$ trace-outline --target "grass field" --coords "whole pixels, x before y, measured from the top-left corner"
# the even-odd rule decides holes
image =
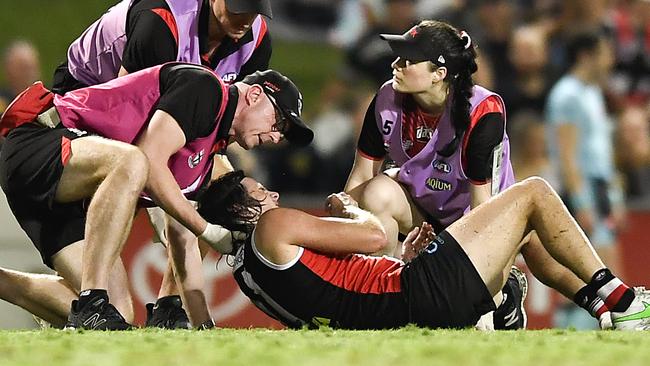
[[[483,333],[471,330],[459,331],[438,331],[407,328],[394,331],[337,331],[331,330],[299,331],[236,330],[224,329],[203,332],[142,330],[118,333],[99,332],[29,331],[0,331],[0,365],[153,365],[157,366],[168,365],[357,365],[448,365],[461,366],[470,365],[491,366],[514,365],[520,366],[599,365],[650,365],[650,333],[592,332],[563,331],[557,330]]]

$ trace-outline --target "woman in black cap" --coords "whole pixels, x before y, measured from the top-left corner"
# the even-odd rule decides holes
[[[505,132],[506,115],[504,102],[498,94],[474,84],[471,75],[478,70],[475,47],[469,34],[441,21],[425,20],[402,35],[382,35],[398,58],[392,63],[393,77],[381,87],[368,108],[359,141],[354,165],[344,190],[359,201],[361,207],[376,214],[386,229],[389,243],[381,252],[394,255],[398,248],[398,236],[425,222],[431,223],[436,232],[440,232],[474,208],[514,183],[514,176],[510,160],[508,137]],[[526,317],[523,307],[527,284],[521,272],[514,267],[512,271],[504,291],[506,301],[494,313],[494,326],[498,329],[513,329],[525,327]],[[567,296],[574,295],[586,284],[565,271],[551,258],[547,258],[549,265],[536,274],[551,283],[557,282]],[[532,233],[529,244],[523,249],[536,247],[535,253],[541,253],[539,240]],[[398,168],[385,170],[388,161]],[[495,302],[500,305],[502,296],[498,293]]]

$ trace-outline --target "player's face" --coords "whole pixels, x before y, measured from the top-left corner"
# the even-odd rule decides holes
[[[399,57],[392,63],[393,73],[393,87],[396,91],[404,93],[419,93],[428,90],[433,84],[433,75],[431,64],[429,61],[424,61],[415,63]]]
[[[217,24],[227,36],[236,40],[240,39],[247,33],[258,14],[247,13],[239,14],[230,13],[226,8],[224,0],[212,0],[212,7],[213,13],[217,20]]]
[[[285,127],[279,112],[275,108],[273,104],[265,93],[261,92],[257,101],[249,105],[238,114],[237,118],[242,121],[236,126],[232,125],[235,130],[234,139],[240,146],[247,150],[251,149],[257,146],[267,144],[277,144],[282,140],[283,136],[278,126]]]
[[[279,193],[272,191],[267,190],[263,185],[252,178],[246,176],[241,182],[244,187],[249,195],[253,198],[257,200],[261,203],[262,213],[268,211],[269,209],[279,207]]]

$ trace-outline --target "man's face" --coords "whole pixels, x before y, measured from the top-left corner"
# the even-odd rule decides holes
[[[258,182],[254,179],[249,177],[245,177],[241,182],[244,187],[249,195],[253,198],[260,202],[262,210],[261,213],[263,213],[273,208],[279,207],[279,193],[272,191],[267,190],[262,184]]]
[[[278,144],[282,139],[282,133],[276,130],[277,122],[280,118],[279,112],[277,112],[272,103],[258,85],[251,88],[258,88],[257,93],[253,92],[249,92],[248,100],[249,104],[239,113],[237,126],[233,126],[234,130],[234,138],[236,142],[246,150],[265,144]]]
[[[215,17],[216,17],[219,28],[229,37],[236,40],[240,39],[247,33],[258,14],[247,13],[239,14],[235,14],[228,11],[225,5],[225,0],[212,0],[212,10]]]

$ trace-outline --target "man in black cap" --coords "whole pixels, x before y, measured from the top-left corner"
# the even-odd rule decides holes
[[[210,224],[198,214],[190,202],[210,183],[216,154],[223,154],[229,143],[236,142],[246,149],[287,139],[290,143],[303,146],[311,142],[314,135],[301,119],[302,98],[296,86],[287,78],[272,70],[252,74],[243,81],[227,86],[212,72],[204,67],[182,63],[170,63],[154,67],[96,86],[84,88],[54,97],[38,83],[18,97],[7,110],[0,121],[0,133],[8,135],[0,154],[0,182],[16,218],[40,252],[44,262],[64,278],[59,280],[2,270],[2,283],[9,285],[0,289],[0,297],[18,305],[55,324],[62,325],[68,312],[64,304],[72,304],[68,325],[73,328],[100,329],[126,329],[133,316],[128,287],[119,256],[130,227],[138,197],[161,208],[191,233],[193,240],[170,245],[177,271],[192,285],[201,277],[201,266],[192,261],[197,251],[197,238],[222,252],[230,246],[231,234],[224,229]],[[212,327],[201,286],[185,288],[188,308],[198,310],[194,325]],[[25,289],[16,293],[8,288]]]
[[[272,51],[270,38],[265,18],[272,18],[271,0],[123,0],[108,11],[77,38],[69,47],[66,60],[55,72],[52,90],[58,94],[91,85],[95,85],[149,67],[172,61],[181,61],[204,65],[215,71],[228,84],[240,81],[247,75],[259,70],[267,70]],[[148,324],[154,326],[185,328],[189,322],[178,296],[170,266],[164,276],[159,295],[160,303],[148,305]],[[175,236],[169,232],[179,232],[164,224],[174,225],[174,221],[166,218],[163,211],[152,207],[148,212],[155,229],[162,241],[175,239],[183,233]],[[224,155],[221,165],[223,169],[228,169],[230,164]]]

